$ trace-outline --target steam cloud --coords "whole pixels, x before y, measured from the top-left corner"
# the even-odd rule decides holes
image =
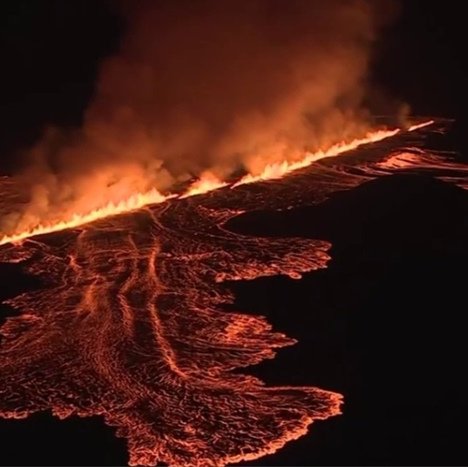
[[[83,127],[72,134],[51,129],[31,152],[31,168],[19,177],[31,190],[30,200],[24,211],[4,218],[2,231],[20,230],[76,212],[87,212],[109,201],[118,201],[137,191],[144,191],[154,187],[164,191],[189,178],[209,171],[224,178],[241,169],[258,173],[268,162],[299,157],[305,149],[315,149],[327,143],[361,134],[366,127],[367,113],[363,105],[371,48],[382,21],[382,3],[369,0],[149,0],[130,3],[124,10],[129,22],[119,53],[103,62],[94,98],[85,114]]]

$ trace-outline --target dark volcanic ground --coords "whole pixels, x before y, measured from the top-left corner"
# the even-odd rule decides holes
[[[237,296],[236,309],[265,315],[277,330],[297,339],[299,344],[279,351],[276,358],[249,369],[270,384],[313,385],[343,393],[345,397],[344,414],[312,425],[309,435],[287,445],[275,455],[260,459],[248,465],[365,465],[440,464],[459,465],[467,463],[464,423],[468,414],[464,373],[466,344],[463,312],[466,307],[465,266],[468,262],[468,193],[462,189],[422,176],[401,175],[381,178],[349,191],[335,194],[324,204],[281,212],[260,212],[243,215],[230,221],[228,225],[233,231],[264,236],[302,236],[332,241],[332,259],[328,268],[306,274],[298,281],[283,277],[264,278],[231,284]],[[48,414],[39,414],[24,420],[0,420],[1,464],[121,465],[128,461],[125,446],[99,418],[59,420]],[[36,285],[34,280],[22,278],[14,265],[0,265],[3,298]],[[9,313],[8,307],[2,307],[2,317]]]

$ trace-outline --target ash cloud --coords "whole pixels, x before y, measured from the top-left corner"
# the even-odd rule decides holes
[[[85,114],[82,128],[69,133],[52,128],[32,151],[30,168],[19,179],[31,189],[31,198],[26,210],[4,219],[4,229],[20,230],[44,221],[52,221],[75,212],[86,212],[108,201],[118,201],[135,192],[155,187],[164,191],[189,178],[209,171],[220,177],[227,177],[241,168],[256,173],[268,162],[299,157],[306,148],[311,150],[343,138],[357,136],[367,128],[367,112],[363,104],[366,94],[366,79],[372,47],[380,27],[391,14],[390,3],[361,0],[141,0],[123,4],[122,10],[128,19],[127,29],[118,54],[104,61],[97,81],[95,95]]]

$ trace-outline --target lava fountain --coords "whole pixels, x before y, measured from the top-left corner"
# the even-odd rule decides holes
[[[203,196],[168,198],[154,192],[54,226],[45,226],[1,241],[0,261],[15,262],[45,282],[41,290],[29,291],[5,302],[19,311],[1,326],[0,369],[0,416],[7,418],[22,418],[39,411],[51,410],[56,417],[100,415],[120,436],[127,439],[131,465],[156,465],[219,466],[257,458],[280,449],[284,444],[305,434],[312,422],[340,414],[341,394],[314,387],[268,387],[256,377],[233,371],[274,357],[277,350],[295,341],[280,332],[273,331],[264,317],[222,310],[234,297],[224,282],[283,274],[293,278],[328,265],[328,241],[300,238],[259,238],[232,233],[225,226],[226,221],[240,213],[257,209],[281,209],[301,203],[317,203],[339,190],[351,189],[372,178],[405,170],[425,170],[461,186],[467,177],[467,167],[417,149],[407,149],[421,138],[422,127],[419,131],[407,132],[393,131],[392,136],[370,145],[351,144],[355,150],[334,158],[325,150],[321,160],[306,155],[307,165],[315,160],[313,166],[291,174],[270,182],[213,191]],[[187,195],[205,191],[200,181]],[[61,233],[27,239],[32,236],[67,229]],[[207,187],[218,188],[216,181]]]

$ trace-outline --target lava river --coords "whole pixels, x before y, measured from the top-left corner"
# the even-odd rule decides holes
[[[22,244],[0,246],[0,262],[16,262],[43,281],[43,287],[6,301],[19,312],[6,320],[1,329],[0,366],[0,417],[21,418],[38,411],[51,410],[57,417],[101,415],[128,443],[130,465],[154,465],[160,461],[170,465],[217,466],[254,459],[281,448],[285,443],[306,433],[311,422],[340,414],[342,395],[315,387],[268,387],[256,378],[235,370],[273,357],[279,348],[294,344],[294,340],[272,329],[264,317],[222,310],[235,299],[229,289],[229,281],[283,274],[294,278],[327,265],[329,245],[328,241],[302,238],[258,238],[231,233],[224,226],[226,221],[240,213],[260,209],[279,209],[320,202],[336,191],[350,189],[370,179],[404,171],[423,171],[466,188],[467,167],[418,149],[426,129],[370,145],[342,156],[323,160],[279,180],[225,188],[190,198],[169,200],[133,212],[103,219],[77,228],[25,240]]]

